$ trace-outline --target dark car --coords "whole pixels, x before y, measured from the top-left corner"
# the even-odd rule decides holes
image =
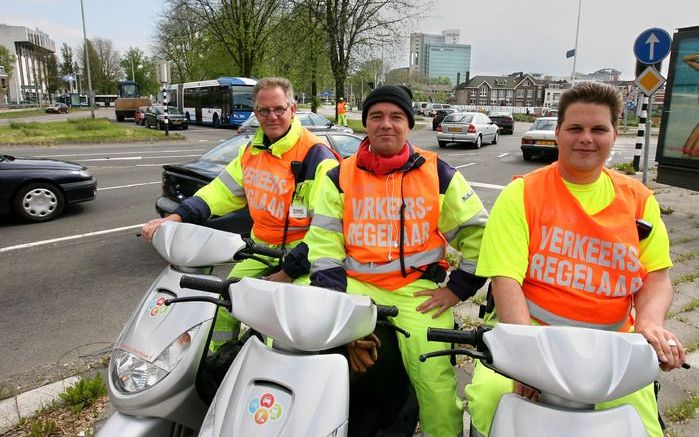
[[[247,134],[240,134],[229,139],[210,150],[197,160],[182,164],[163,166],[164,170],[162,176],[162,195],[156,200],[155,209],[162,216],[172,213],[186,197],[191,197],[200,188],[207,184],[223,171],[227,164],[237,157],[240,148],[249,142],[253,136]],[[244,208],[221,217],[215,217],[209,220],[206,225],[213,228],[241,234],[248,234],[252,226],[252,222],[248,209]],[[358,136],[341,132],[315,132],[319,139],[329,145],[344,157],[355,153],[362,139]]]
[[[142,106],[137,108],[134,114],[134,120],[137,125],[145,125],[145,114],[148,108],[147,106]]]
[[[66,113],[66,115],[69,111],[69,107],[66,104],[62,103],[54,103],[46,108],[45,112],[48,113],[56,113],[54,114]]]
[[[509,112],[494,112],[489,113],[489,118],[499,127],[500,133],[505,134],[513,134],[514,130],[514,120],[512,114]]]
[[[60,215],[66,204],[71,204],[93,200],[96,194],[97,181],[87,172],[85,166],[75,163],[57,160],[14,157],[0,154],[0,213],[5,214],[13,212],[27,221],[34,222],[42,222],[51,220]]]
[[[165,130],[165,125],[164,121],[165,117],[165,106],[154,105],[147,108],[144,117],[144,124],[146,128],[155,127],[159,130]],[[185,116],[179,112],[177,108],[172,106],[168,106],[168,111],[167,118],[168,116],[169,129],[188,129],[188,122]]]
[[[433,118],[432,123],[432,127],[433,131],[436,131],[438,127],[446,116],[455,112],[456,112],[456,110],[451,108],[447,108],[445,109],[441,109],[437,110],[434,117]]]
[[[301,122],[301,124],[311,132],[316,133],[330,130],[349,133],[354,133],[351,128],[335,124],[326,118],[310,111],[306,110],[298,110],[294,116]],[[249,119],[244,122],[238,129],[238,133],[253,133],[259,126],[259,122],[254,114],[252,114]]]

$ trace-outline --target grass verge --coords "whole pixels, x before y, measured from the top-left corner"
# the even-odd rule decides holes
[[[678,403],[668,407],[665,409],[664,416],[671,422],[683,422],[694,418],[699,407],[699,395],[692,395],[687,399]]]
[[[0,112],[0,119],[24,118],[25,117],[34,116],[47,115],[47,114],[44,108],[40,108],[36,109],[16,110]],[[70,109],[71,112],[82,111],[89,111],[89,108],[79,108],[75,107]]]
[[[105,118],[78,118],[65,121],[45,123],[31,122],[10,122],[9,126],[0,126],[0,144],[21,145],[52,145],[70,143],[90,143],[146,141],[173,139],[182,139],[182,135],[171,133],[170,137],[165,137],[164,132],[128,125],[113,123]]]

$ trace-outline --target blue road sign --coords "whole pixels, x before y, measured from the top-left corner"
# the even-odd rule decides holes
[[[654,64],[663,60],[669,54],[671,46],[671,37],[669,33],[662,29],[658,28],[652,28],[644,31],[636,38],[634,45],[634,54],[638,61],[644,64]]]

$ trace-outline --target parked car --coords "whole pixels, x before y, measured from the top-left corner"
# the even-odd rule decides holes
[[[497,144],[499,134],[497,125],[485,114],[477,112],[456,112],[445,117],[441,124],[437,129],[437,138],[440,149],[446,147],[448,143],[470,143],[476,148],[480,148],[485,141],[493,144]]]
[[[306,110],[297,110],[295,117],[298,118],[302,125],[312,132],[316,133],[330,130],[349,133],[354,133],[351,128],[335,124],[326,118],[310,111]],[[237,130],[238,133],[253,133],[259,126],[259,122],[254,114],[252,114],[249,119],[244,122]]]
[[[52,220],[60,215],[66,204],[71,204],[93,200],[96,194],[97,182],[95,178],[87,172],[86,167],[82,165],[65,161],[48,159],[24,158],[0,154],[0,213],[5,214],[13,212],[22,219],[31,222],[42,222]]]
[[[251,140],[252,134],[248,133],[234,136],[208,151],[197,160],[181,164],[168,164],[163,166],[164,170],[162,176],[162,195],[156,200],[155,207],[159,215],[165,216],[173,212],[185,198],[190,197],[200,188],[207,184],[223,171],[226,165],[237,156],[240,148]],[[249,234],[252,224],[248,209],[244,208],[221,217],[214,217],[204,224],[210,227],[242,234]],[[362,139],[357,135],[336,131],[313,132],[322,141],[329,145],[341,155],[346,157],[356,152]]]
[[[451,108],[447,108],[445,109],[441,109],[436,112],[434,118],[433,116],[432,125],[432,131],[436,131],[438,126],[440,125],[444,118],[448,115],[456,112],[456,110]]]
[[[450,104],[433,103],[431,104],[430,104],[424,115],[432,117],[435,116],[437,111],[440,110],[450,108]]]
[[[54,114],[66,113],[66,115],[69,111],[69,108],[66,104],[62,103],[54,103],[52,104],[46,108],[45,112],[48,113],[56,113]]]
[[[555,130],[557,123],[557,117],[542,117],[536,119],[528,131],[523,135],[521,143],[521,148],[524,160],[531,160],[534,155],[543,155],[557,159],[558,155],[558,150],[555,138]]]
[[[147,106],[142,106],[137,108],[135,112],[134,119],[136,124],[139,125],[145,125],[145,114],[148,108]]]
[[[489,113],[489,117],[499,128],[499,132],[503,134],[513,134],[514,130],[514,120],[512,114],[509,112],[498,112],[494,111]]]
[[[165,125],[164,121],[165,113],[165,106],[155,105],[147,108],[144,117],[144,124],[146,128],[155,127],[159,130],[165,130]],[[168,106],[168,117],[169,129],[188,129],[188,121],[184,115],[178,111],[177,107]]]

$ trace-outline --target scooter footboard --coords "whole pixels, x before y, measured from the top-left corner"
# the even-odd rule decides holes
[[[116,411],[109,418],[99,429],[97,433],[97,437],[119,437],[123,436],[136,437],[172,437],[174,424],[172,422],[159,418],[129,416]]]
[[[622,405],[614,408],[602,410],[572,410],[555,408],[530,401],[514,394],[506,394],[501,399],[498,405],[489,436],[493,437],[506,436],[531,437],[559,436],[576,437],[592,436],[599,437],[636,437],[648,435],[637,411],[631,405]]]

